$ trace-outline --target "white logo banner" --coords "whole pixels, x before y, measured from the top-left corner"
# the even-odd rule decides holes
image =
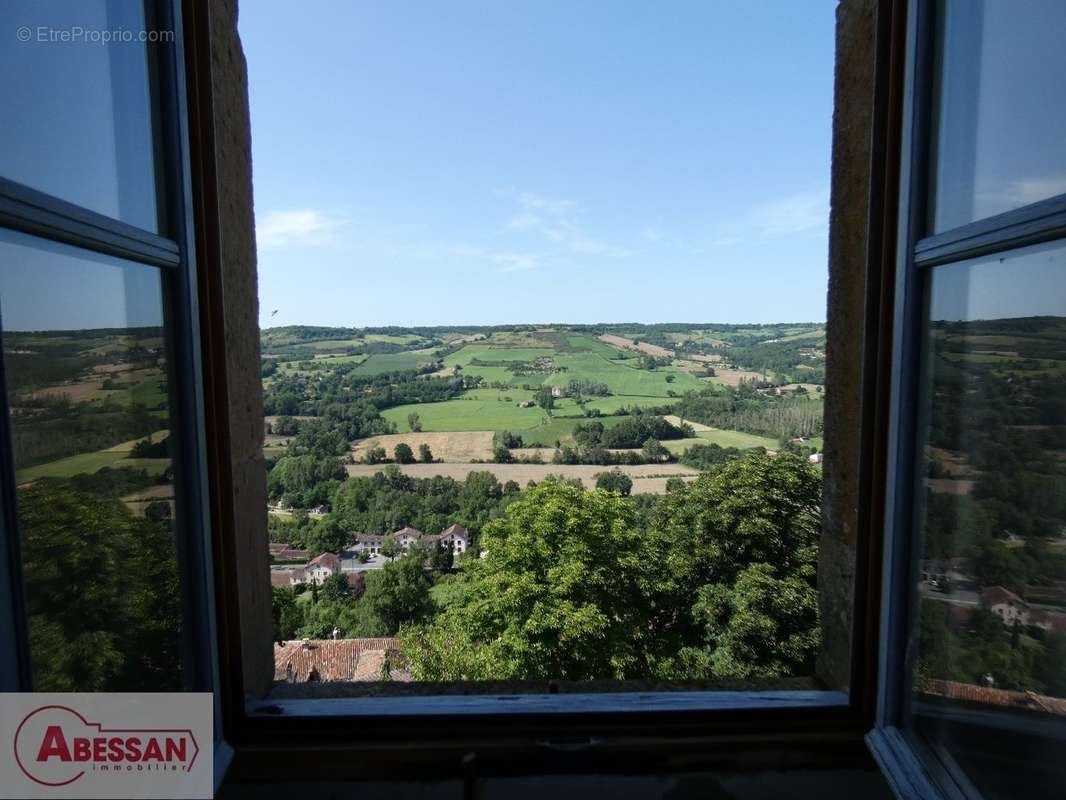
[[[0,693],[0,798],[211,798],[213,787],[213,705],[211,693]]]

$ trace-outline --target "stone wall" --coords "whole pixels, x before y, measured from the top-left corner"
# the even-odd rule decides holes
[[[876,0],[844,0],[837,6],[836,55],[830,214],[824,457],[823,522],[818,575],[823,644],[818,664],[819,676],[834,689],[848,687],[854,592],[858,512],[862,369],[868,208],[870,191],[871,133],[873,114]]]
[[[212,0],[210,7],[211,62],[217,184],[221,237],[221,263],[234,508],[242,641],[245,692],[261,697],[273,677],[271,598],[267,541],[265,468],[262,453],[264,433],[260,364],[255,226],[253,206],[251,140],[246,63],[237,31],[237,3],[233,0]]]

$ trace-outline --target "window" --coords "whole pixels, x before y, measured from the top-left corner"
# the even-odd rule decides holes
[[[1060,79],[1063,51],[1051,40],[1064,21],[1059,3],[941,2],[912,3],[909,29],[912,150],[901,202],[894,431],[895,455],[886,558],[885,648],[881,720],[871,739],[901,796],[1059,798],[1066,781],[1062,760],[1066,715],[1066,461],[1061,457],[1066,438],[1066,268],[1064,226],[1066,156],[1052,131],[1066,99]]]
[[[74,4],[6,3],[0,11],[3,126],[0,135],[0,553],[2,580],[0,686],[4,691],[211,691],[218,685],[205,479],[204,420],[188,159],[180,17],[171,3],[94,1]],[[229,752],[219,737],[215,756]]]
[[[338,5],[314,55],[264,7],[246,7],[240,21],[248,53],[257,198],[269,537],[276,554],[289,545],[339,556],[340,572],[364,574],[366,593],[354,598],[333,573],[316,592],[315,571],[273,556],[275,684],[263,707],[303,694],[286,642],[340,639],[355,652],[365,641],[392,640],[402,656],[388,682],[360,666],[381,656],[368,650],[318,693],[399,695],[496,692],[500,681],[575,694],[596,682],[616,690],[823,689],[815,670],[822,638],[817,575],[826,361],[825,284],[833,17],[828,3],[813,11],[678,6],[664,13],[648,40],[649,11],[633,5],[606,16],[592,7],[458,5],[411,15],[402,8]],[[737,43],[728,20],[798,51],[788,76],[762,69],[762,55]],[[322,50],[342,63],[314,73],[318,90],[309,96],[291,76],[311,73]],[[802,133],[786,141],[769,131],[802,106]],[[369,535],[385,536],[371,561],[355,558],[356,544]],[[737,62],[759,73],[740,89],[729,78]],[[315,207],[333,198],[349,209],[292,210],[292,196]],[[730,150],[764,140],[743,170]],[[398,39],[436,41],[433,49],[383,46]],[[350,155],[341,162],[319,161],[342,141]],[[318,28],[314,12],[293,16],[293,26]]]

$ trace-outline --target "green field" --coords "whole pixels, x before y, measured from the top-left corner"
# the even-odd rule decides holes
[[[418,413],[424,431],[477,431],[509,429],[519,431],[535,427],[547,419],[545,412],[538,407],[519,408],[516,403],[501,402],[491,399],[462,398],[443,402],[406,405],[384,410],[381,415],[395,424],[398,432],[409,432],[407,417],[412,412]]]
[[[436,350],[427,351],[420,350],[385,354],[375,354],[371,356],[354,370],[354,374],[361,375],[374,375],[393,371],[415,369],[421,364],[433,361]]]
[[[669,398],[620,395],[614,395],[607,397],[599,398],[587,402],[585,407],[589,409],[597,409],[603,414],[608,415],[613,414],[621,408],[632,408],[637,407],[644,408],[664,406],[670,405],[673,401]]]
[[[171,462],[168,458],[131,459],[127,457],[127,452],[108,450],[96,452],[80,454],[55,461],[20,470],[16,474],[17,482],[22,483],[45,477],[70,477],[80,474],[93,474],[103,467],[143,469],[154,475],[160,475]]]
[[[509,430],[522,435],[525,444],[549,447],[571,440],[574,426],[588,420],[587,411],[598,411],[602,416],[594,418],[609,428],[627,418],[615,415],[624,408],[669,408],[679,402],[686,392],[702,390],[715,382],[682,369],[679,361],[646,369],[647,357],[639,352],[615,346],[596,338],[602,329],[526,326],[462,336],[481,336],[441,358],[435,376],[481,377],[483,387],[464,391],[460,397],[440,402],[410,404],[381,411],[399,433],[410,433],[407,416],[417,412],[422,430],[435,433]],[[314,361],[315,369],[328,369],[334,365],[356,363],[353,374],[364,376],[413,369],[434,361],[438,351],[426,345],[431,339],[453,341],[456,334],[447,330],[398,329],[395,334],[370,334],[357,329],[337,329],[333,339],[308,342],[319,355]],[[644,341],[661,342],[695,340],[720,348],[762,346],[770,340],[818,343],[824,335],[824,325],[708,326],[707,328],[664,333],[662,329],[607,330]],[[724,447],[778,449],[776,439],[729,430],[701,431],[696,439],[666,443],[675,454],[697,442],[716,443]],[[551,414],[536,406],[521,408],[520,403],[532,401],[538,389],[557,386],[567,389],[575,381],[601,385],[609,391],[608,395],[585,394],[583,406],[570,397],[556,398]],[[387,343],[408,348],[402,352],[364,356],[327,355],[329,349],[357,344]],[[280,376],[299,370],[298,361],[280,364]],[[527,374],[516,374],[513,370],[520,364]],[[349,330],[352,338],[341,338]]]
[[[545,385],[566,384],[569,380],[577,378],[606,384],[613,395],[624,395],[667,398],[671,391],[679,395],[687,391],[703,387],[707,384],[698,378],[673,366],[659,368],[653,371],[638,368],[639,358],[610,359],[591,352],[570,354],[561,354],[554,359],[557,366],[566,368],[566,372],[544,378],[541,383]]]

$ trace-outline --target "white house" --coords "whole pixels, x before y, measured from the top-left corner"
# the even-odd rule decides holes
[[[405,527],[395,532],[393,535],[397,543],[402,549],[407,550],[411,545],[416,543],[421,540],[424,534],[419,530],[409,526]]]
[[[372,555],[380,554],[380,550],[384,542],[385,536],[381,534],[357,534],[354,538],[354,544],[353,549],[356,551],[364,551]]]
[[[1014,593],[1000,586],[994,586],[983,589],[980,594],[980,602],[981,606],[993,612],[1007,625],[1020,624],[1028,624],[1030,614],[1028,604]]]
[[[469,545],[469,537],[468,530],[464,527],[457,524],[453,524],[440,533],[436,538],[440,542],[448,546],[456,553],[462,553]]]
[[[321,584],[330,576],[335,573],[340,571],[341,567],[340,560],[336,554],[327,552],[318,556],[307,564],[303,570],[305,581]]]
[[[468,530],[461,525],[453,524],[439,534],[426,534],[419,530],[409,526],[403,528],[391,534],[398,547],[408,551],[413,544],[422,543],[434,547],[438,541],[444,543],[457,553],[463,552],[469,547],[470,539]],[[384,534],[358,534],[353,536],[354,542],[353,550],[364,551],[372,555],[379,554],[386,538]]]

